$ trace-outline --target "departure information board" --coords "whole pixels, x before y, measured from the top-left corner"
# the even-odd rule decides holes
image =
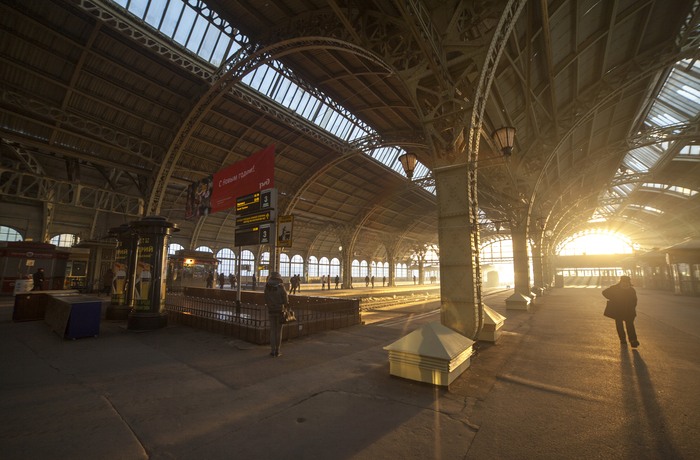
[[[276,201],[276,189],[268,189],[256,193],[239,197],[236,201],[236,215],[241,216],[256,213],[262,211],[274,209],[274,201]]]
[[[267,211],[261,212],[255,214],[245,215],[236,218],[236,228],[263,223],[269,221],[274,220],[274,211]]]
[[[236,247],[257,245],[260,244],[269,244],[272,228],[270,223],[238,229],[235,232],[234,246]]]

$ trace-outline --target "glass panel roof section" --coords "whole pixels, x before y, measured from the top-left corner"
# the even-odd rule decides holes
[[[661,194],[665,191],[670,192],[674,195],[682,195],[686,197],[690,197],[696,195],[698,191],[682,187],[656,183],[645,183],[640,186],[644,189],[649,189],[662,190]]]
[[[631,204],[627,207],[637,209],[648,212],[656,214],[663,214],[663,211],[660,210],[652,207],[641,205]]]
[[[647,117],[646,124],[653,126],[668,126],[686,122],[692,120],[700,111],[700,62],[688,60],[684,60],[676,63],[672,69],[664,85],[656,99]]]
[[[111,0],[164,35],[217,67],[240,48],[240,43],[247,43],[248,39],[217,15],[201,0]],[[278,61],[273,61],[268,64],[259,67],[244,77],[242,82],[300,115],[325,130],[350,143],[358,138],[377,135],[374,130],[340,105],[309,85],[299,84],[289,77],[294,74]],[[368,154],[400,174],[405,175],[397,159],[403,152],[397,148],[390,149],[382,148]],[[417,164],[414,176],[418,179],[429,176],[429,171],[423,164]],[[434,194],[435,190],[433,186],[424,188]]]
[[[652,128],[673,126],[687,123],[696,118],[700,112],[700,62],[691,60],[681,60],[674,65],[664,85],[655,100],[645,121],[645,125]],[[650,171],[659,161],[668,147],[668,143],[643,147],[630,151],[623,160],[622,165],[628,169],[638,173]]]
[[[700,145],[686,145],[686,146],[682,148],[678,155],[678,157],[693,156],[700,157]]]

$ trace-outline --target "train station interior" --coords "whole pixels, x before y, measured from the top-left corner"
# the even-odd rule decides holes
[[[700,459],[700,66],[700,0],[0,0],[0,457],[4,459],[408,459]],[[266,285],[279,274],[295,317],[279,327]],[[274,354],[274,333],[281,326],[281,354]],[[612,313],[619,303],[633,315]]]

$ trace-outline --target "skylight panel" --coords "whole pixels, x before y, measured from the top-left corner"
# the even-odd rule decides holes
[[[688,197],[696,195],[699,192],[694,190],[682,187],[674,186],[669,186],[668,191],[678,193]]]
[[[664,184],[654,183],[644,183],[643,182],[642,187],[645,188],[663,189],[667,187],[668,186]]]
[[[167,10],[163,18],[159,29],[162,33],[171,38],[173,35],[177,26],[178,21],[185,5],[178,1],[172,1],[169,5]]]
[[[189,37],[197,17],[197,13],[193,9],[189,8],[184,8],[183,10],[173,38],[173,40],[181,44],[185,44]]]
[[[160,22],[163,17],[167,4],[167,0],[151,0],[146,14],[145,21],[150,24],[156,24],[160,25]]]
[[[660,215],[664,212],[660,210],[652,207],[641,205],[632,204],[628,205],[629,208],[633,208],[639,210],[648,212],[653,214],[657,214]]]
[[[683,147],[679,153],[679,156],[683,155],[700,156],[700,146],[696,145],[685,145],[687,146]]]

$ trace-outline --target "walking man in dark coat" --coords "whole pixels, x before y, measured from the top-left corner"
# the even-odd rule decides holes
[[[43,290],[44,277],[44,273],[43,268],[39,268],[35,274],[34,272],[33,279],[33,291],[38,290]]]
[[[629,276],[621,276],[620,281],[616,284],[611,286],[603,291],[603,296],[608,299],[608,304],[603,315],[615,319],[617,331],[621,344],[627,344],[623,322],[626,327],[627,333],[631,345],[634,349],[639,346],[634,321],[636,314],[637,297]]]

